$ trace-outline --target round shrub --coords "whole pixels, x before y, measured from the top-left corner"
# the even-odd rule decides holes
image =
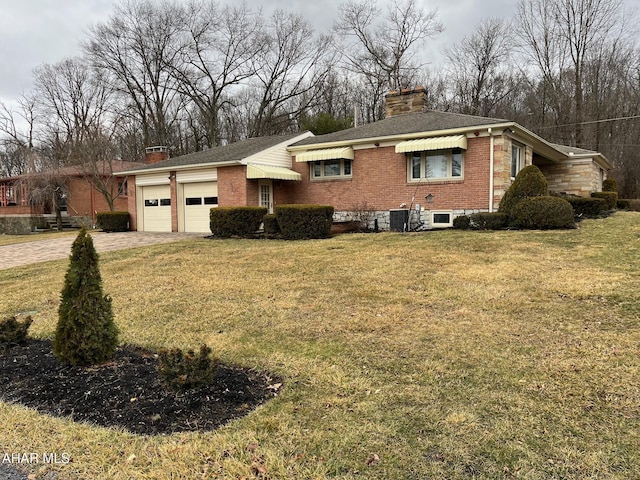
[[[530,165],[525,167],[520,171],[511,185],[507,190],[501,200],[498,211],[507,215],[511,215],[513,208],[522,200],[526,198],[548,195],[548,187],[546,179],[537,166]]]
[[[480,230],[499,230],[505,228],[507,225],[508,218],[506,214],[501,212],[479,212],[471,215],[470,218],[471,227]]]
[[[253,235],[259,228],[268,210],[266,207],[258,207],[248,206],[246,207],[224,207],[212,208],[210,212],[210,229],[214,236],[224,238],[228,238],[234,236],[247,237]]]
[[[514,208],[511,216],[512,224],[518,228],[537,229],[572,228],[575,226],[574,219],[574,212],[571,204],[562,198],[550,196],[540,196],[523,199]]]
[[[470,226],[470,218],[466,215],[462,215],[455,217],[453,220],[453,228],[455,229],[459,229],[464,230],[469,228]]]

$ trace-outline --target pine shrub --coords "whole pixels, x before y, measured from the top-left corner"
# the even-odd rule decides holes
[[[268,209],[264,207],[247,206],[245,207],[224,207],[212,208],[210,212],[210,229],[214,236],[224,238],[228,238],[233,236],[246,237],[252,236],[259,228]]]
[[[112,358],[117,345],[118,330],[114,322],[110,296],[103,294],[102,281],[98,264],[98,257],[91,237],[83,227],[72,246],[69,267],[65,277],[63,289],[61,293],[61,303],[58,311],[59,317],[53,343],[53,352],[60,361],[72,365],[86,366],[102,363]]]
[[[278,205],[275,209],[276,217],[282,233],[283,238],[290,240],[307,239],[327,238],[330,232],[333,220],[334,207],[330,206],[301,204],[293,205]]]
[[[169,388],[173,390],[180,391],[209,385],[213,382],[218,361],[210,356],[212,350],[206,345],[202,345],[198,354],[191,349],[185,354],[181,349],[161,350],[159,353],[158,374],[162,382]]]
[[[515,206],[522,200],[526,198],[548,195],[548,188],[546,179],[537,166],[530,165],[525,167],[520,171],[511,185],[507,190],[501,200],[498,211],[510,216]]]
[[[539,196],[527,198],[519,202],[514,208],[512,212],[511,219],[513,225],[519,228],[534,229],[544,229],[575,228],[573,207],[565,200],[561,198],[552,196]]]
[[[27,316],[21,323],[14,316],[0,321],[0,345],[21,345],[25,343],[27,335],[27,331],[33,321],[31,316]]]

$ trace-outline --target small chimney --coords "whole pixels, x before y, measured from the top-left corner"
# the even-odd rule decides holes
[[[420,113],[424,111],[426,102],[426,89],[422,85],[412,90],[410,89],[403,89],[400,91],[394,91],[385,95],[385,118],[408,113]]]
[[[168,147],[164,146],[155,146],[151,147],[147,147],[145,150],[144,164],[152,164],[156,163],[161,162],[169,158]]]

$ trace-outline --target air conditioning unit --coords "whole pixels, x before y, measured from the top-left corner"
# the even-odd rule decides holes
[[[402,232],[408,230],[408,226],[407,224],[409,217],[409,209],[395,209],[389,211],[390,219],[390,230]]]

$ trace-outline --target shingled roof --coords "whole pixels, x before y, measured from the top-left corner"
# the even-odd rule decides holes
[[[307,138],[295,143],[291,146],[316,145],[326,143],[345,142],[409,134],[453,129],[489,126],[496,124],[513,123],[508,120],[429,110],[422,113],[411,113],[394,116],[372,123],[328,134]]]
[[[193,165],[208,164],[225,163],[242,160],[253,155],[299,136],[300,132],[292,134],[276,136],[251,138],[246,140],[185,155],[175,157],[159,162],[145,165],[135,169],[136,172],[148,170],[165,169],[175,167],[180,167]]]

